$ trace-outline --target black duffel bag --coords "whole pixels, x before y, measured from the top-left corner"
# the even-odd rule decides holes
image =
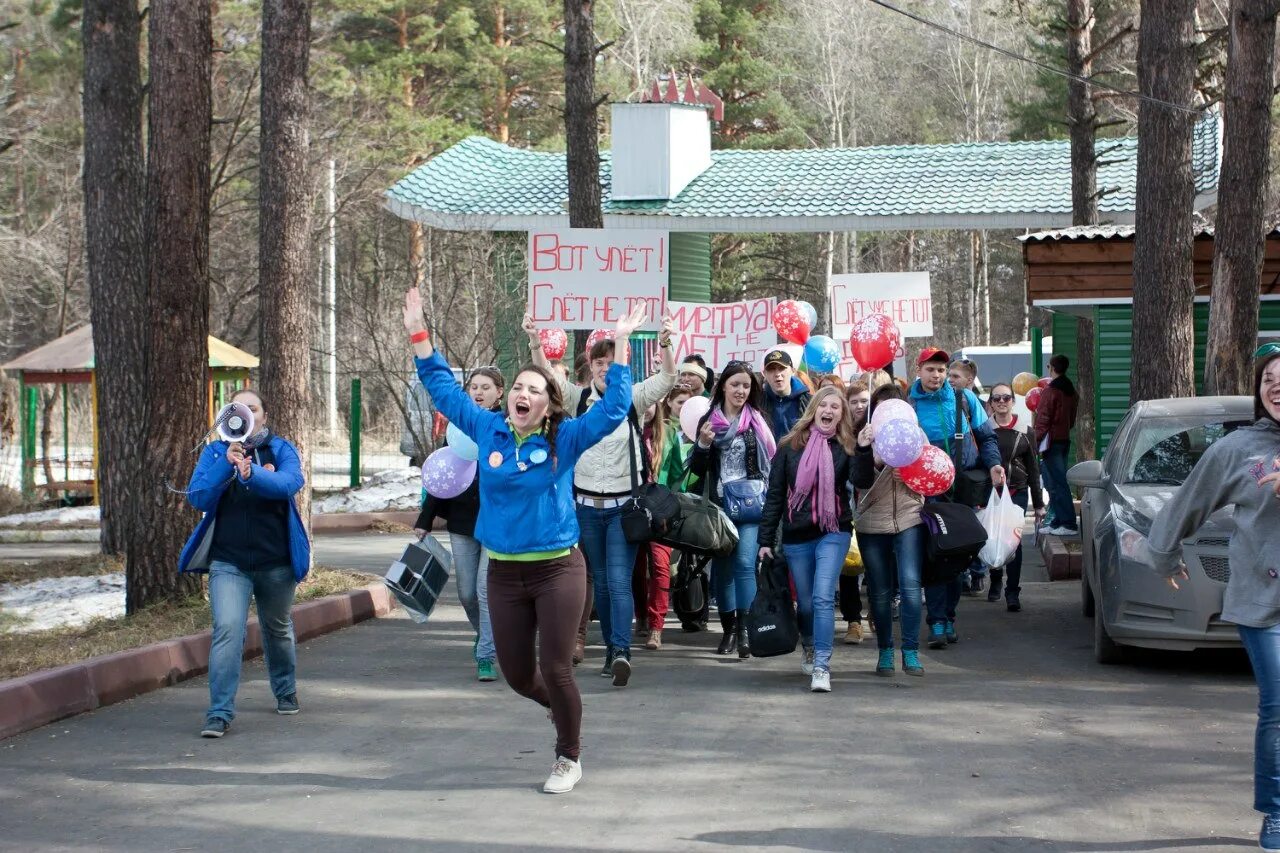
[[[957,577],[971,565],[987,541],[987,534],[975,511],[970,507],[955,502],[932,502],[924,505],[920,512],[925,532],[925,552],[921,583],[925,587],[946,583]]]
[[[739,538],[737,528],[718,504],[710,498],[710,477],[705,477],[703,494],[674,493],[680,512],[670,521],[664,534],[655,537],[656,542],[680,550],[710,557],[723,557],[733,553],[737,547]]]
[[[747,624],[751,655],[755,657],[774,657],[792,653],[798,644],[800,635],[797,616],[790,591],[788,570],[785,559],[779,552],[774,557],[761,560],[757,567],[757,591],[747,615]]]

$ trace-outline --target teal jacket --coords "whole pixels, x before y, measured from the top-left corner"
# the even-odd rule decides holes
[[[991,469],[1001,464],[999,445],[993,426],[977,396],[970,389],[963,392],[968,404],[969,417],[960,417],[961,424],[957,429],[958,399],[954,390],[946,381],[937,392],[925,392],[918,378],[910,388],[909,401],[915,408],[920,427],[925,433],[930,443],[953,455],[953,446],[958,435],[963,443],[961,461],[965,470],[980,467]]]

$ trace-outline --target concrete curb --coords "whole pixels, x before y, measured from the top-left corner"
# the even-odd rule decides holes
[[[0,528],[0,544],[56,543],[79,542],[98,542],[100,538],[99,527],[88,528]]]
[[[90,711],[204,674],[207,670],[211,631],[202,632],[0,682],[0,740],[63,718]],[[296,605],[291,612],[298,643],[385,614],[393,608],[393,599],[381,582],[356,590]],[[249,619],[244,658],[250,659],[263,653],[257,619]]]
[[[1040,547],[1050,581],[1078,580],[1082,573],[1082,558],[1079,542],[1074,540],[1069,542],[1059,537],[1041,535]]]

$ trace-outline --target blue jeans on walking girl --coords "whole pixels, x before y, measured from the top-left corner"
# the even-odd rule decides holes
[[[796,590],[799,626],[802,645],[815,650],[814,669],[829,669],[833,649],[835,625],[834,609],[836,592],[844,560],[849,550],[851,534],[846,532],[826,533],[820,538],[800,543],[784,543],[782,547]]]
[[[487,552],[475,537],[449,533],[450,548],[454,564],[455,579],[461,604],[478,638],[475,653],[476,661],[493,661],[496,656],[488,607],[487,583],[489,558]]]
[[[638,546],[627,541],[621,523],[622,507],[599,508],[578,504],[577,514],[580,531],[579,543],[593,578],[594,603],[606,647],[629,655],[630,650],[634,609],[632,581]]]
[[[1251,662],[1259,692],[1258,717],[1255,738],[1254,773],[1255,792],[1254,809],[1265,814],[1280,814],[1280,624],[1267,628],[1237,627]]]
[[[921,580],[925,542],[923,525],[917,525],[895,534],[858,533],[858,542],[865,568],[871,605],[871,612],[879,649],[893,649],[892,600],[896,575],[900,597],[899,618],[901,634],[901,646],[903,650],[917,650],[919,646],[922,595]]]
[[[229,723],[235,717],[235,699],[240,681],[245,637],[251,598],[256,602],[262,645],[272,692],[278,700],[295,693],[296,649],[291,611],[296,585],[293,569],[288,565],[261,571],[244,571],[232,564],[215,560],[210,565],[208,585],[213,624],[209,661],[210,705],[205,717],[221,719]]]
[[[718,609],[721,613],[750,608],[756,593],[756,563],[758,555],[758,524],[738,524],[739,541],[736,551],[725,557],[716,557],[712,564],[712,577]]]

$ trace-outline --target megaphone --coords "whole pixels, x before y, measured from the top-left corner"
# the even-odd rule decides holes
[[[214,428],[221,439],[231,443],[242,442],[254,433],[254,418],[250,409],[242,403],[232,402],[223,407],[215,420]]]

